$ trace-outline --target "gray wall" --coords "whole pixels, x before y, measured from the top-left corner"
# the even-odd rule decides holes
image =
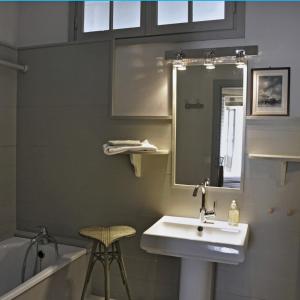
[[[17,42],[18,34],[18,5],[16,2],[6,3],[2,3],[4,2],[0,3],[0,39],[1,43],[3,43],[16,46]]]
[[[12,2],[8,3],[2,2],[0,5],[0,41],[3,43],[14,46],[29,46],[31,45],[64,42],[68,40],[68,30],[69,2],[54,3],[40,2],[29,2],[25,3],[19,2]]]
[[[10,237],[14,233],[16,224],[16,113],[17,91],[17,71],[0,66],[0,240]],[[8,47],[0,45],[0,59],[5,59],[14,62],[17,60],[17,51]]]
[[[105,157],[101,150],[101,145],[110,138],[141,138],[150,137],[153,142],[164,148],[170,148],[170,125],[164,121],[138,121],[112,120],[109,116],[110,96],[110,80],[109,75],[111,48],[108,42],[102,42],[75,46],[62,46],[20,51],[20,61],[30,64],[30,72],[19,78],[19,90],[18,117],[17,190],[18,204],[17,208],[18,228],[32,230],[39,224],[46,224],[52,232],[59,235],[78,236],[78,228],[91,224],[128,224],[137,228],[138,236],[134,239],[125,242],[125,251],[129,268],[129,277],[135,291],[136,299],[153,299],[154,290],[170,293],[170,299],[177,299],[177,271],[178,265],[176,260],[159,258],[144,254],[139,248],[139,240],[141,232],[161,215],[160,208],[163,203],[163,190],[169,195],[169,177],[165,176],[168,160],[164,157],[155,157],[145,160],[145,177],[137,180],[133,174],[127,156]],[[161,274],[160,269],[171,263],[171,269]],[[146,298],[143,295],[145,290],[151,290]],[[166,283],[166,291],[159,287]]]
[[[17,42],[18,46],[26,46],[40,44],[49,44],[67,41],[68,37],[68,24],[69,2],[48,3],[46,2],[29,2],[25,3],[18,3],[18,38]]]
[[[107,138],[148,137],[161,148],[169,147],[171,140],[171,125],[166,121],[116,120],[109,119],[110,92],[109,77],[111,48],[106,42],[79,46],[29,49],[20,51],[20,61],[28,63],[31,71],[20,79],[19,86],[17,175],[17,209],[18,229],[31,229],[38,224],[45,223],[54,234],[76,236],[79,227],[89,224],[128,224],[136,227],[138,231],[137,238],[123,242],[129,274],[129,278],[137,300],[160,299],[169,300],[177,299],[179,265],[177,259],[148,255],[139,250],[139,238],[143,230],[163,214],[198,216],[199,202],[191,197],[191,191],[171,188],[170,160],[163,157],[147,157],[144,161],[144,178],[136,179],[130,169],[127,156],[105,157],[98,148]],[[299,238],[300,228],[300,205],[298,196],[300,177],[300,167],[296,164],[290,164],[286,186],[279,187],[279,164],[271,161],[249,161],[246,157],[245,188],[243,193],[209,191],[209,201],[216,200],[218,217],[226,220],[230,200],[236,198],[240,204],[242,221],[251,223],[251,239],[246,262],[238,267],[219,265],[217,273],[216,300],[299,300],[300,256]],[[212,47],[243,44],[259,44],[260,55],[250,62],[250,67],[291,66],[291,118],[260,121],[254,120],[247,121],[247,152],[262,152],[300,154],[300,105],[298,99],[300,92],[299,80],[300,74],[298,29],[300,24],[300,5],[287,3],[251,3],[246,6],[246,38],[241,40],[212,41],[195,43],[184,46],[197,47]],[[121,294],[120,280],[114,276],[115,297]],[[94,290],[100,294],[100,278],[94,277]],[[291,208],[297,211],[289,218],[286,211]],[[267,212],[270,207],[275,207],[275,213],[271,215]]]

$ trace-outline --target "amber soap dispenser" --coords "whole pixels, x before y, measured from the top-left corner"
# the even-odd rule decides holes
[[[232,200],[229,211],[228,220],[229,225],[236,226],[238,226],[240,218],[240,214],[239,210],[237,206],[236,200]]]

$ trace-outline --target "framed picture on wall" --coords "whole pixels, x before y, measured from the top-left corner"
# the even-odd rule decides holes
[[[289,66],[284,68],[266,68],[252,69],[252,84],[251,107],[251,115],[256,116],[289,116],[290,78],[290,70]]]

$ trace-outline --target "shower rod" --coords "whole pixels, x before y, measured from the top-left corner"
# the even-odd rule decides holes
[[[0,65],[3,66],[17,70],[24,72],[24,73],[27,72],[28,68],[28,66],[26,65],[21,65],[14,63],[4,60],[1,60],[0,58]]]

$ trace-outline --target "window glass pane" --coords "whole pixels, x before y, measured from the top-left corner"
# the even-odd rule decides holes
[[[113,29],[132,28],[136,27],[140,27],[141,4],[141,2],[139,1],[114,1],[113,6]]]
[[[225,18],[225,1],[193,1],[193,20],[194,22],[201,21],[205,21],[223,19]]]
[[[158,17],[157,24],[160,25],[183,23],[188,22],[188,1],[158,1],[157,4],[157,13]]]
[[[84,2],[84,32],[88,32],[99,31],[109,30],[109,5],[110,7],[109,1],[86,1],[88,2]]]

